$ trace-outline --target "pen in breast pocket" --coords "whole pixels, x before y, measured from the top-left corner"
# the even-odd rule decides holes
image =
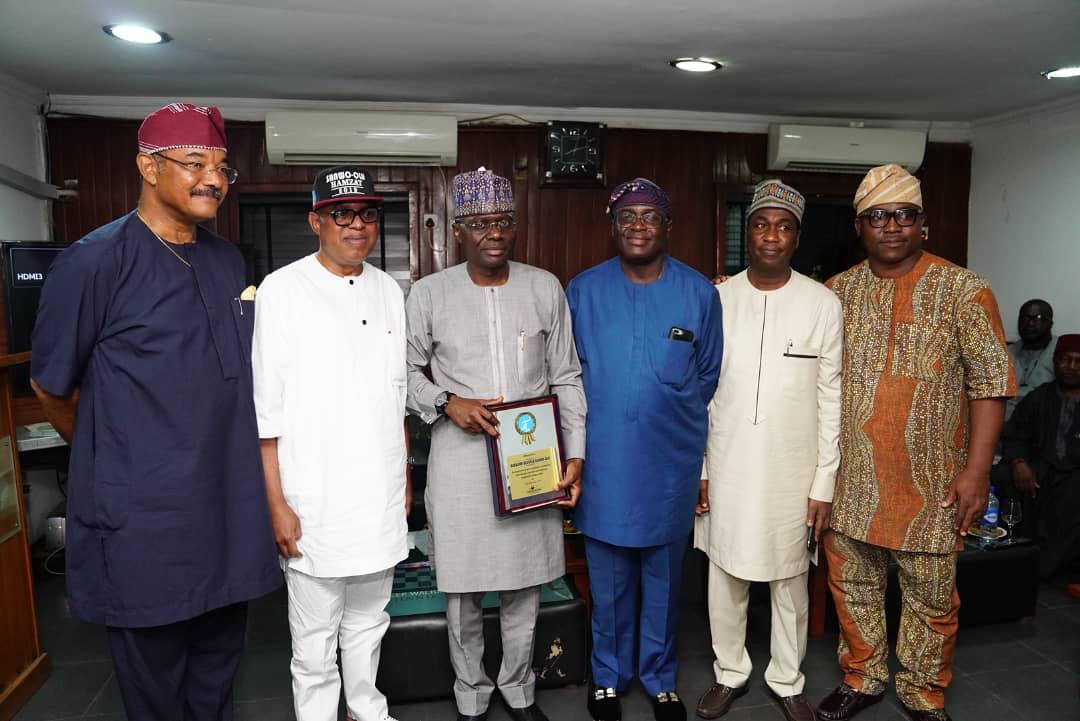
[[[526,334],[525,331],[520,331],[518,338],[518,344],[519,350],[524,350],[525,338]]]
[[[242,317],[244,315],[243,306],[240,298],[238,297],[234,298],[234,299],[237,303],[239,308],[240,314]]]

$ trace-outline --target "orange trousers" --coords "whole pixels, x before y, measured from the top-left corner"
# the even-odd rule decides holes
[[[840,623],[839,662],[847,685],[868,694],[882,694],[888,682],[885,592],[890,558],[897,565],[902,601],[902,610],[896,645],[896,654],[902,668],[895,676],[896,695],[909,709],[926,710],[944,707],[944,690],[951,680],[958,625],[959,596],[956,589],[956,555],[900,551],[862,542],[830,530],[823,543],[828,563],[828,580]]]

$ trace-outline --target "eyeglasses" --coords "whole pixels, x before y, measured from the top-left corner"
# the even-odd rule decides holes
[[[918,218],[922,211],[916,208],[900,208],[892,211],[881,209],[873,209],[858,216],[859,219],[866,219],[871,227],[876,228],[881,228],[887,226],[890,219],[894,219],[899,227],[909,227],[915,224],[916,219]]]
[[[237,180],[239,175],[239,171],[233,168],[226,166],[221,166],[214,168],[208,168],[204,163],[197,161],[185,162],[177,160],[161,153],[156,153],[153,157],[164,159],[169,161],[184,168],[193,174],[198,175],[202,175],[209,172],[218,172],[229,185],[234,184]]]
[[[516,227],[516,221],[512,218],[505,217],[495,220],[481,220],[459,221],[458,224],[476,235],[484,235],[488,233],[491,227],[495,227],[501,230],[507,230]]]
[[[646,227],[653,228],[658,228],[664,223],[665,217],[663,213],[656,211],[647,211],[639,215],[631,210],[624,209],[617,212],[615,216],[615,222],[618,227],[623,228],[633,226],[639,219]]]
[[[380,209],[376,206],[368,206],[358,210],[347,208],[341,208],[330,210],[327,214],[337,226],[343,227],[347,227],[353,224],[354,221],[358,216],[364,224],[369,224],[374,223],[380,218]]]
[[[1021,314],[1019,317],[1019,323],[1028,323],[1041,322],[1045,320],[1050,320],[1051,316],[1048,314],[1039,313],[1030,315],[1026,314]]]

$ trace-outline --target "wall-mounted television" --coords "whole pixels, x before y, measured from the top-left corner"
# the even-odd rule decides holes
[[[66,246],[56,243],[29,241],[9,241],[0,243],[0,262],[3,266],[6,314],[7,352],[13,353],[31,350],[31,337],[43,285],[53,261]],[[29,364],[21,364],[13,369],[13,391],[15,395],[27,395],[33,393],[29,383]]]

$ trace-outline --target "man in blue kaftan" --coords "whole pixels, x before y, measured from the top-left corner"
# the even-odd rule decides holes
[[[723,347],[720,303],[716,291],[703,275],[665,254],[672,218],[670,201],[662,189],[640,177],[616,187],[608,207],[618,256],[585,271],[571,282],[567,291],[588,406],[583,489],[574,521],[584,534],[592,600],[592,676],[588,704],[594,720],[615,721],[622,716],[619,700],[636,673],[652,701],[657,721],[682,721],[686,711],[675,690],[677,665],[675,639],[682,564],[697,501],[708,422],[708,405],[716,389]]]

